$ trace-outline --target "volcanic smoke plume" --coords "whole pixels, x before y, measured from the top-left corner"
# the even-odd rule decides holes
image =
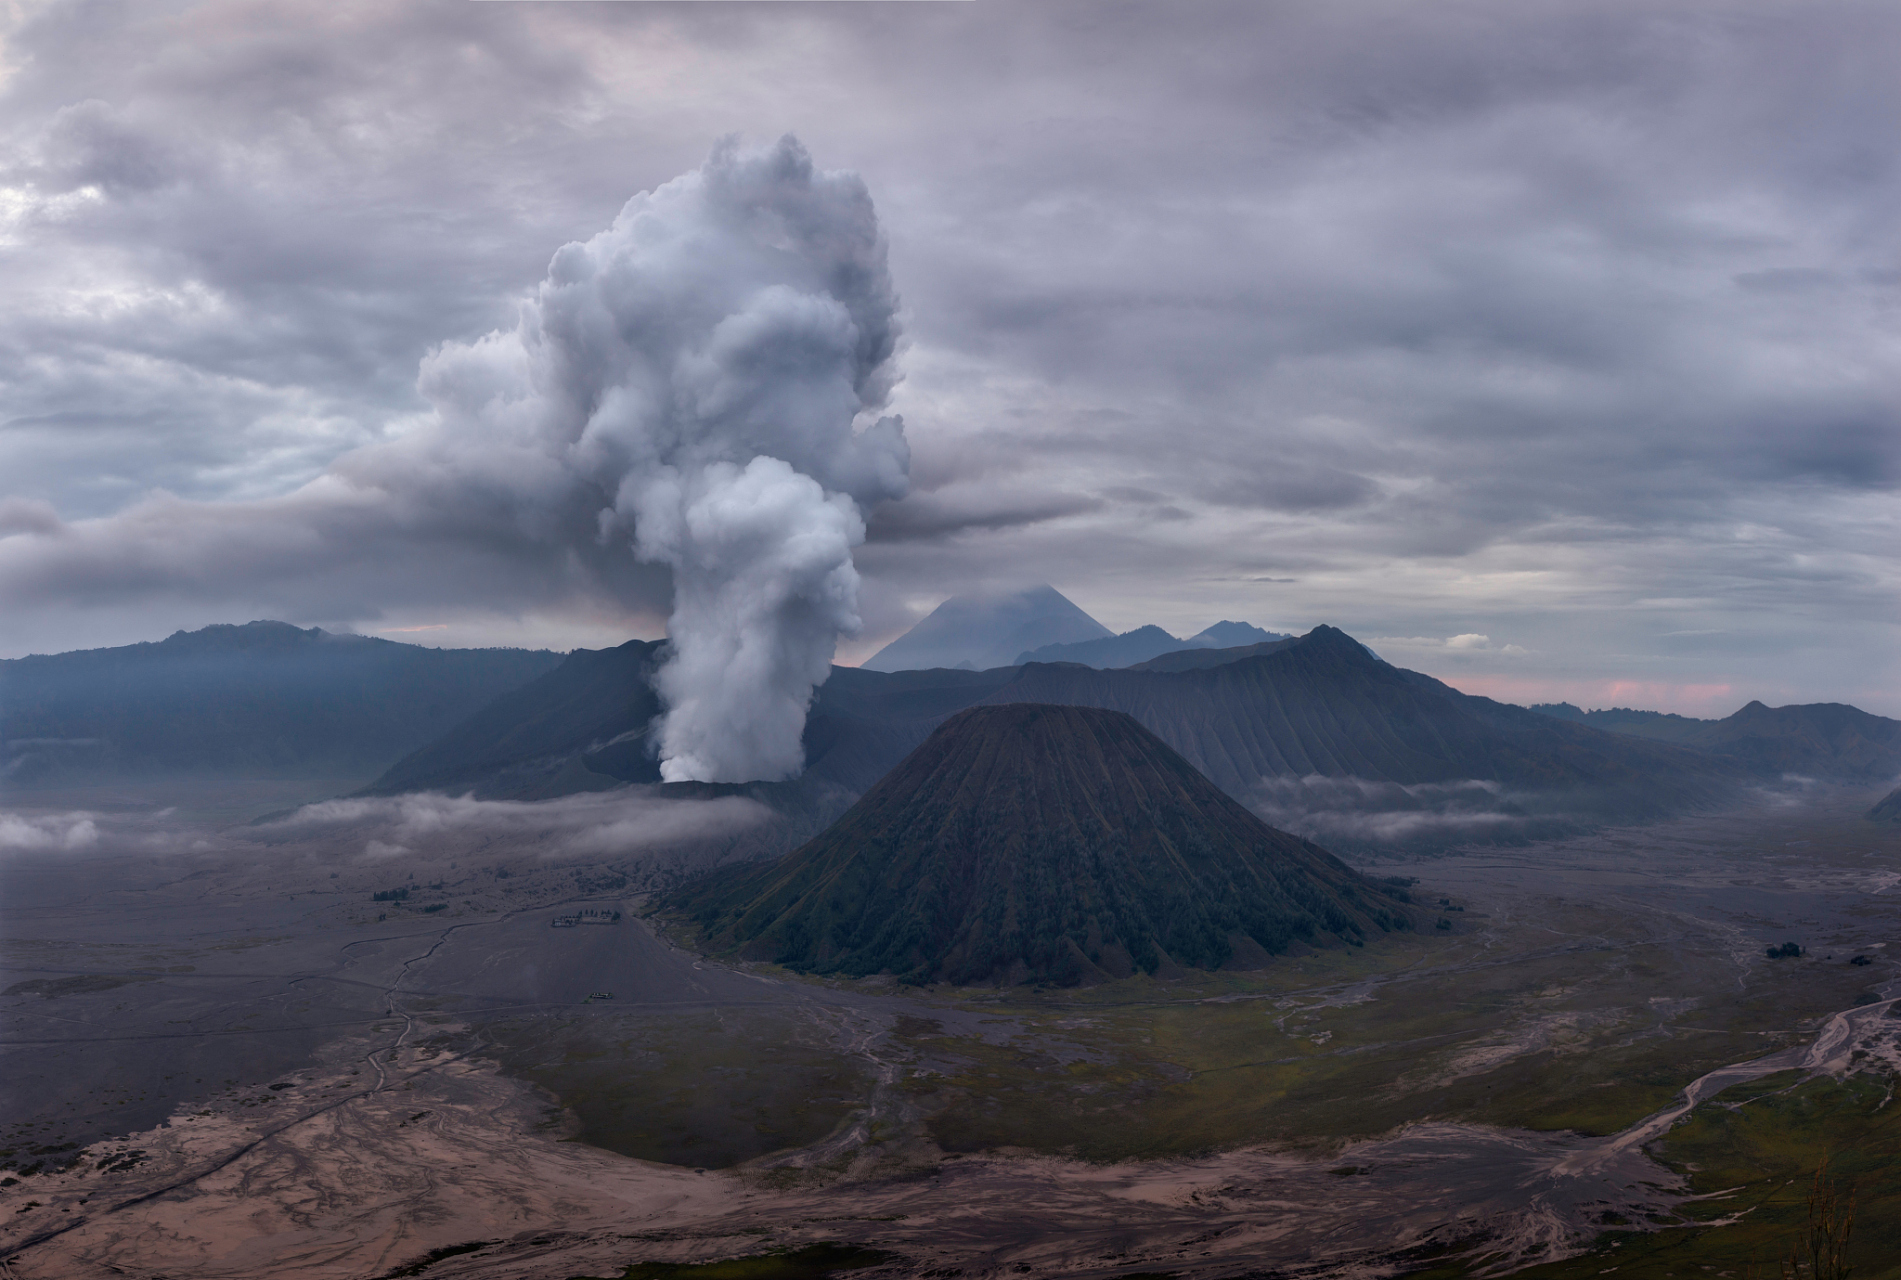
[[[864,540],[863,510],[906,492],[909,452],[900,418],[875,416],[889,399],[898,329],[885,249],[868,193],[855,174],[816,172],[801,144],[789,137],[767,151],[745,152],[724,141],[702,168],[631,200],[607,231],[561,249],[514,330],[443,348],[425,362],[421,383],[449,433],[559,441],[583,493],[598,495],[592,525],[601,541],[630,538],[640,558],[672,567],[671,655],[660,672],[662,775],[669,780],[734,781],[787,778],[802,769],[801,734],[813,687],[826,678],[838,636],[860,628],[852,548]]]

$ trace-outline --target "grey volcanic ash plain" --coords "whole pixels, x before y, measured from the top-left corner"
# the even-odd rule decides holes
[[[887,980],[817,981],[757,963],[711,961],[673,944],[641,913],[650,893],[697,869],[752,854],[769,817],[747,798],[675,799],[654,786],[526,804],[412,796],[319,803],[253,824],[282,785],[134,790],[16,796],[4,823],[6,1252],[12,1274],[255,1276],[613,1276],[634,1262],[691,1262],[830,1244],[885,1274],[1399,1273],[1448,1256],[1494,1271],[1693,1238],[1711,1245],[1776,1212],[1773,1161],[1713,1201],[1675,1140],[1711,1141],[1679,1095],[1711,1071],[1733,1089],[1769,1078],[1813,1108],[1876,1108],[1856,1091],[1893,1077],[1894,838],[1861,820],[1870,796],[1831,788],[1767,798],[1745,811],[1379,866],[1450,927],[1281,958],[1264,970],[1145,975],[1085,989],[894,987]],[[1800,936],[1802,958],[1768,959],[1764,941]]]

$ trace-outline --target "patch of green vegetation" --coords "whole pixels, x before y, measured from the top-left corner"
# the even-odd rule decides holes
[[[859,1246],[835,1243],[820,1243],[792,1251],[779,1251],[702,1264],[681,1264],[657,1262],[634,1263],[625,1269],[617,1280],[821,1280],[845,1272],[881,1265],[894,1259],[896,1255]],[[592,1277],[574,1277],[570,1280],[600,1280]]]
[[[930,1068],[905,1082],[934,1140],[953,1152],[1013,1146],[1106,1161],[1186,1155],[1256,1142],[1326,1141],[1378,1134],[1426,1115],[1513,1127],[1610,1135],[1669,1105],[1690,1080],[1716,1067],[1766,1054],[1810,1035],[1803,1021],[1849,1005],[1860,985],[1851,966],[1771,965],[1738,990],[1726,955],[1697,954],[1672,937],[1645,937],[1641,921],[1585,905],[1569,906],[1568,926],[1605,939],[1600,947],[1544,946],[1538,933],[1481,920],[1483,931],[1456,937],[1389,936],[1370,948],[1320,952],[1249,973],[1194,974],[1176,982],[1137,977],[1086,989],[931,990],[933,997],[958,999],[1025,1030],[1004,1045],[902,1024],[895,1034]]]
[[[1680,1206],[1681,1225],[1654,1232],[1608,1231],[1585,1255],[1515,1273],[1527,1280],[1584,1280],[1615,1266],[1620,1277],[1720,1275],[1778,1277],[1791,1248],[1805,1248],[1815,1172],[1827,1160],[1825,1179],[1843,1201],[1853,1200],[1854,1221],[1846,1255],[1856,1280],[1901,1279],[1901,1109],[1891,1103],[1893,1079],[1873,1076],[1814,1080],[1789,1090],[1786,1073],[1777,1091],[1768,1079],[1708,1102],[1651,1149],[1684,1174],[1693,1194],[1710,1197]]]

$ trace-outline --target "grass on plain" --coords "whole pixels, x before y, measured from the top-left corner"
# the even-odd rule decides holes
[[[1702,1106],[1651,1150],[1684,1175],[1693,1194],[1708,1197],[1682,1205],[1680,1224],[1656,1231],[1610,1230],[1581,1256],[1515,1273],[1522,1280],[1584,1280],[1614,1269],[1619,1279],[1720,1276],[1779,1280],[1792,1248],[1805,1259],[1817,1170],[1842,1203],[1854,1199],[1854,1224],[1845,1255],[1855,1280],[1901,1279],[1901,1109],[1891,1103],[1893,1079],[1872,1075],[1814,1080],[1792,1087],[1789,1073],[1723,1094]],[[1457,1265],[1417,1273],[1413,1280],[1446,1280],[1469,1273]]]
[[[900,1031],[922,1067],[905,1082],[937,1143],[954,1152],[1013,1146],[1105,1161],[1191,1154],[1255,1142],[1324,1142],[1374,1135],[1427,1117],[1595,1135],[1614,1133],[1667,1105],[1692,1078],[1718,1066],[1766,1054],[1811,1033],[1803,1021],[1851,1003],[1864,975],[1843,965],[1789,965],[1769,970],[1740,990],[1733,971],[1663,940],[1610,934],[1611,921],[1589,921],[1595,944],[1482,946],[1477,939],[1394,938],[1376,947],[1304,957],[1255,974],[1213,974],[1167,982],[1140,977],[1088,990],[1004,991],[969,1001],[1026,1029],[1006,1044],[946,1035],[920,1021]]]

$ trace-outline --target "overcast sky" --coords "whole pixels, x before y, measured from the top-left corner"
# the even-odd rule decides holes
[[[896,4],[24,3],[11,6],[0,72],[0,657],[159,638],[175,629],[265,616],[437,644],[603,645],[664,628],[665,573],[533,552],[475,514],[360,513],[325,498],[429,416],[417,372],[431,350],[509,326],[561,245],[600,233],[629,198],[696,167],[728,133],[760,145],[796,133],[819,167],[861,174],[886,235],[905,335],[894,396],[913,450],[912,496],[874,511],[859,554],[867,631],[843,656],[862,658],[949,594],[1002,582],[1047,580],[1117,631],[1154,622],[1185,636],[1222,617],[1289,631],[1337,623],[1395,662],[1498,697],[1726,714],[1745,702],[1845,701],[1900,716],[1901,226],[1894,123],[1901,115],[1901,8],[1872,3],[1270,3]]]

